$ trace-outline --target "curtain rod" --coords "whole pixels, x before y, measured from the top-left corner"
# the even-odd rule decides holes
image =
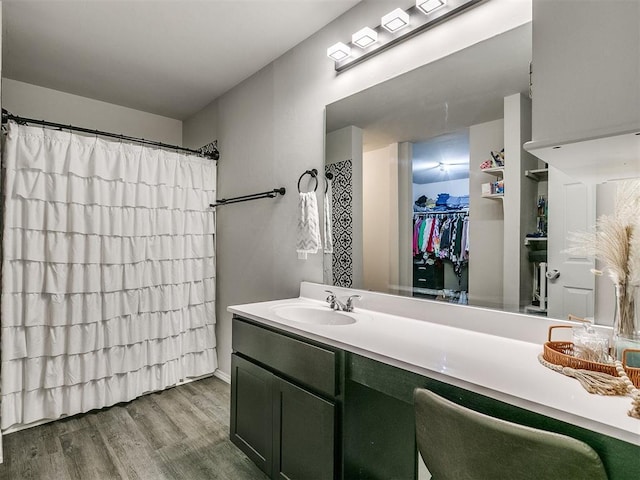
[[[219,153],[215,141],[210,151],[189,149],[184,147],[123,135],[80,127],[41,120],[26,118],[11,114],[6,110],[2,108],[2,124],[6,124],[8,121],[12,120],[22,125],[30,124],[35,125],[39,125],[56,128],[63,130],[68,130],[95,135],[99,135],[105,137],[115,138],[126,141],[148,145],[195,154],[217,161],[219,158]]]
[[[218,200],[215,204],[208,205],[213,208],[234,203],[239,203],[247,201],[255,200],[263,198],[274,198],[279,194],[285,196],[286,190],[283,186],[269,191],[257,193],[235,197],[227,199],[222,199]]]

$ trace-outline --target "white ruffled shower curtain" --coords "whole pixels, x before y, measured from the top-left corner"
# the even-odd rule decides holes
[[[78,413],[130,400],[147,392],[161,390],[186,379],[212,373],[216,369],[214,216],[207,206],[215,200],[216,170],[215,161],[134,144],[120,143],[53,130],[10,124],[4,151],[5,176],[1,324],[1,429]]]

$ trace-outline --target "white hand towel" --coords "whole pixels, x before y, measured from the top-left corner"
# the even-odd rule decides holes
[[[331,223],[332,217],[331,203],[332,201],[332,187],[330,181],[326,180],[327,182],[327,189],[324,196],[324,253],[329,254],[333,253],[333,243]]]
[[[299,259],[307,259],[307,254],[316,254],[321,247],[321,243],[319,221],[319,216],[315,192],[301,192],[299,195],[299,218],[297,232],[297,238],[296,249]]]

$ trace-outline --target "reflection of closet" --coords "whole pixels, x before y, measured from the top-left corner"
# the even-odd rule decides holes
[[[413,236],[412,252],[412,295],[416,297],[435,299],[448,302],[466,304],[468,299],[469,191],[469,141],[468,128],[444,134],[413,144],[411,153],[413,214],[412,232]]]
[[[413,253],[414,257],[413,268],[413,296],[440,299],[458,303],[466,303],[468,284],[468,209],[437,212],[414,212],[413,224],[414,230]]]

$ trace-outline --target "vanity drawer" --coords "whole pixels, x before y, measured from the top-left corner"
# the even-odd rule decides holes
[[[234,317],[232,327],[232,345],[233,351],[258,362],[267,368],[326,396],[333,397],[337,396],[336,352],[273,331],[248,322],[238,317]]]

